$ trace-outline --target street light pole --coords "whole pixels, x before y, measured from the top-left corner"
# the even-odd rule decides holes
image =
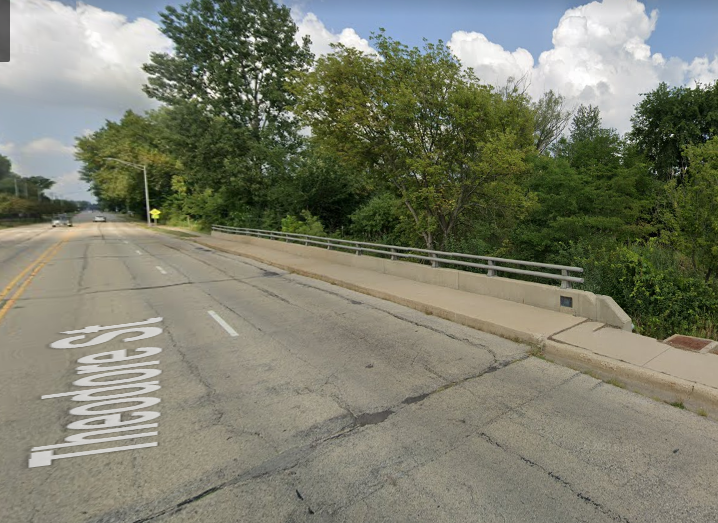
[[[150,209],[149,194],[148,189],[147,172],[146,165],[143,165],[144,186],[145,194],[146,211],[146,215],[148,226],[151,226]]]
[[[142,165],[129,162],[120,159],[109,157],[107,157],[104,159],[114,161],[128,165],[142,170],[144,179],[144,186],[146,209],[146,217],[148,226],[151,226],[150,204],[148,186],[147,173],[146,164],[142,164]]]

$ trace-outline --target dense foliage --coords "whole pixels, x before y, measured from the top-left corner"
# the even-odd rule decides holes
[[[22,177],[12,171],[12,163],[9,158],[0,154],[0,226],[31,221],[38,221],[46,219],[49,215],[66,212],[71,214],[83,206],[90,205],[85,202],[77,202],[54,198],[47,191],[52,188],[55,182],[42,176],[34,176]]]
[[[662,338],[676,332],[716,337],[718,310],[715,275],[718,270],[718,84],[671,88],[662,83],[636,106],[632,130],[625,136],[603,126],[599,108],[588,105],[567,109],[564,98],[551,91],[532,101],[520,79],[498,89],[483,83],[466,69],[442,42],[409,49],[380,31],[372,37],[375,55],[336,45],[332,53],[312,61],[306,38],[300,45],[287,9],[268,0],[227,1],[193,0],[179,9],[168,7],[163,17],[164,32],[176,45],[172,54],[152,55],[146,92],[165,104],[143,115],[131,112],[76,142],[84,176],[102,204],[143,213],[142,172],[107,158],[116,158],[147,167],[152,205],[163,210],[163,220],[206,227],[213,223],[274,229],[581,266],[586,269],[584,289],[614,297],[633,319],[639,332]]]

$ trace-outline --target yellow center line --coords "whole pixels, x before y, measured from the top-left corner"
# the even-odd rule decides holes
[[[10,282],[0,294],[0,300],[2,300],[15,286],[25,275],[29,272],[54,248],[61,243],[57,243],[50,247],[45,251],[36,259],[31,263],[19,274]]]
[[[0,323],[5,316],[20,297],[34,278],[45,265],[55,256],[62,246],[70,238],[66,238],[51,247],[46,251],[16,278],[10,285],[13,285],[25,274],[34,267],[34,269],[27,278],[20,286],[8,301],[0,309]],[[11,288],[10,286],[2,293],[7,294]]]

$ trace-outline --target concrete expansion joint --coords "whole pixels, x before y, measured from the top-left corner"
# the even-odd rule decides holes
[[[646,368],[648,367],[646,366],[657,358],[664,354],[671,349],[667,345],[666,349],[656,355],[641,365],[641,367]],[[666,374],[666,373],[658,371],[662,374]]]
[[[575,328],[585,323],[593,321],[589,319],[584,319],[584,320],[576,324],[552,333],[547,336],[540,336],[539,339],[543,343],[547,339],[554,341],[554,337],[559,335],[565,332]],[[606,325],[604,323],[599,329]]]

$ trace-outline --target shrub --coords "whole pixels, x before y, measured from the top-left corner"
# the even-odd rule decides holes
[[[681,269],[680,259],[672,250],[651,241],[645,244],[593,247],[580,242],[562,246],[561,262],[584,267],[584,282],[581,289],[613,297],[633,320],[638,333],[661,339],[677,333],[712,338],[716,335],[715,327],[718,323],[718,298],[714,286],[703,279]]]
[[[322,224],[317,217],[313,216],[308,210],[305,210],[300,213],[303,220],[291,215],[287,215],[281,222],[282,232],[301,234],[316,236],[326,236],[323,225]]]

